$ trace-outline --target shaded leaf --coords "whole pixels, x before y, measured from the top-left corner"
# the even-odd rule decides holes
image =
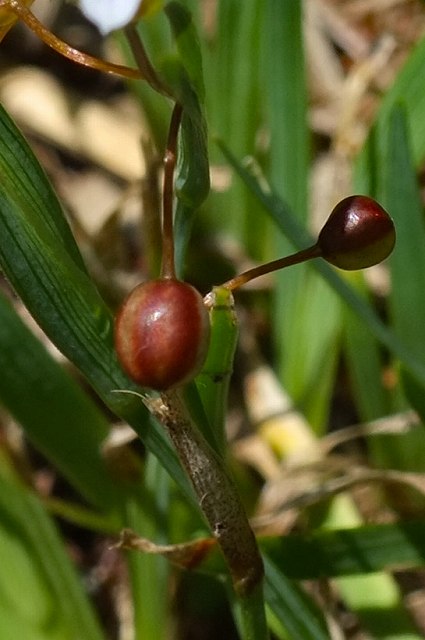
[[[88,640],[100,640],[103,635],[69,558],[50,519],[37,499],[25,489],[1,476],[0,481],[0,551],[2,559],[2,570],[0,578],[1,606],[0,626],[2,639],[9,637],[6,630],[8,625],[15,631],[15,636],[29,639],[42,638],[46,640],[78,640],[83,637]],[[25,635],[19,636],[20,629]]]

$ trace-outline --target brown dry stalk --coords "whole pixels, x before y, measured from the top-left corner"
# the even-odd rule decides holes
[[[194,425],[176,390],[161,393],[159,398],[144,400],[151,412],[166,429],[174,445],[180,460],[188,475],[199,501],[200,507],[220,547],[229,567],[235,590],[242,597],[247,596],[261,582],[263,575],[263,565],[254,534],[250,526],[234,484],[230,479],[217,455]]]

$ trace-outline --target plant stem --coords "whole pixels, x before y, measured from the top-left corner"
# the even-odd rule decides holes
[[[180,460],[188,475],[199,501],[203,513],[220,547],[227,562],[236,594],[240,598],[246,598],[262,583],[263,573],[263,566],[254,535],[236,490],[225,471],[219,458],[192,422],[177,390],[163,392],[159,398],[148,398],[145,402],[150,410],[166,429],[174,445]]]
[[[162,259],[161,276],[165,278],[175,278],[175,262],[174,255],[175,251],[174,244],[173,215],[174,173],[177,154],[177,141],[182,115],[182,106],[178,103],[176,103],[173,110],[169,130],[166,150],[164,158],[163,200],[162,252]]]
[[[261,640],[269,638],[264,605],[263,586],[262,583],[255,586],[250,594],[243,598],[238,599],[234,604],[235,610],[239,623],[239,629],[241,636],[244,640]]]
[[[125,66],[104,61],[88,54],[82,52],[67,44],[48,30],[35,16],[28,8],[20,3],[19,0],[9,0],[6,2],[0,2],[0,6],[7,8],[26,24],[27,27],[32,31],[48,46],[77,64],[111,74],[117,75],[135,80],[146,79],[142,72],[138,69],[133,69]]]
[[[169,92],[159,77],[149,58],[142,41],[139,36],[136,26],[132,23],[131,23],[125,27],[124,31],[137,65],[138,66],[143,77],[150,85],[153,89],[166,96],[171,97]]]
[[[286,256],[248,270],[224,283],[221,287],[225,288],[232,291],[253,279],[258,277],[283,268],[304,262],[313,258],[320,257],[321,255],[321,249],[317,244],[305,249],[297,252],[288,256]]]

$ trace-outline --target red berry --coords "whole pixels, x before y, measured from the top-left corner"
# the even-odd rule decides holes
[[[181,385],[194,377],[202,367],[207,354],[210,330],[208,313],[199,292],[192,286],[179,280],[163,278],[143,283],[133,290],[123,304],[116,319],[115,332],[115,345],[120,363],[131,378],[139,384],[160,391]]]
[[[392,220],[386,211],[373,199],[365,196],[355,195],[344,199],[336,205],[320,233],[317,244],[321,251],[322,257],[332,264],[342,269],[353,270],[367,268],[384,260],[391,252],[395,243],[395,228]]]

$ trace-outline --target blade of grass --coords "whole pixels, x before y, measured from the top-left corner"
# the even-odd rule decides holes
[[[240,633],[241,640],[269,640],[264,603],[263,590],[263,584],[255,588],[251,594],[245,598],[236,600],[230,595],[232,600],[234,617]]]
[[[286,575],[292,578],[301,580],[318,578],[321,576],[330,577],[365,574],[383,570],[416,568],[425,566],[425,520],[379,525],[366,525],[354,528],[314,532],[307,537],[293,535],[279,538],[259,538],[261,548]]]
[[[169,575],[169,564],[165,558],[159,555],[145,554],[135,551],[128,551],[127,560],[131,582],[132,598],[134,613],[134,629],[135,637],[150,640],[167,640],[169,629],[169,622],[168,600],[164,595],[167,591]],[[155,499],[155,507],[151,519],[141,512],[140,504],[128,502],[126,512],[126,525],[142,536],[159,544],[166,544],[168,540],[167,522],[169,506],[169,479],[164,470],[153,456],[149,455],[145,467],[145,478],[144,487]]]
[[[421,304],[421,297],[420,293],[425,285],[425,258],[423,250],[425,239],[425,229],[423,219],[423,209],[415,172],[407,127],[405,107],[396,104],[388,118],[388,134],[386,151],[382,165],[376,165],[377,176],[376,187],[395,222],[397,233],[397,246],[393,256],[389,260],[392,282],[390,297],[390,312],[395,332],[416,355],[418,361],[425,364],[425,342],[423,336],[423,324],[425,320],[425,305]],[[374,460],[381,466],[420,471],[424,469],[423,457],[417,453],[425,447],[425,435],[423,431],[415,430],[401,438],[393,439],[384,436],[370,441],[370,450]],[[421,416],[425,417],[424,384],[408,367],[402,360],[400,370],[401,383],[408,400]],[[376,152],[376,136],[370,139],[370,157]]]
[[[30,147],[19,133],[15,125],[0,104],[0,123],[1,139],[0,162],[1,187],[3,192],[7,192],[9,196],[17,206],[34,211],[33,224],[39,218],[48,229],[56,241],[72,258],[80,269],[85,271],[85,266],[76,243],[59,202],[43,170],[37,161]]]
[[[425,99],[422,74],[425,63],[425,38],[421,39],[414,48],[397,77],[393,85],[383,98],[380,108],[376,117],[376,122],[368,138],[374,135],[376,142],[376,167],[384,166],[387,158],[386,151],[386,146],[391,126],[390,120],[394,106],[401,103],[405,105],[407,120],[407,128],[411,138],[413,163],[416,168],[425,156],[425,123],[423,115],[425,111]],[[368,156],[369,150],[365,144],[356,162],[356,179],[364,183],[368,182],[369,164]]]
[[[392,280],[390,308],[395,333],[415,355],[418,362],[425,364],[425,345],[422,328],[425,315],[424,305],[420,304],[418,293],[425,284],[424,277],[425,261],[423,251],[425,232],[423,221],[423,209],[416,177],[407,120],[406,105],[412,105],[403,99],[381,114],[365,146],[365,150],[358,161],[356,181],[360,188],[373,189],[373,194],[382,200],[394,219],[397,232],[397,246],[389,262]],[[419,470],[424,469],[417,452],[424,446],[422,433],[409,433],[398,441],[384,436],[370,441],[370,450],[376,463],[402,469]],[[425,416],[424,381],[411,370],[406,362],[401,359],[401,382],[408,399],[421,415]]]
[[[113,346],[113,318],[93,284],[59,240],[58,235],[45,220],[45,211],[49,211],[50,201],[25,202],[21,197],[17,204],[17,195],[7,180],[3,180],[0,172],[0,263],[6,275],[34,317],[57,347],[77,366],[110,409],[132,425],[146,444],[160,459],[190,500],[194,498],[177,458],[162,430],[149,416],[141,400],[132,395],[113,392],[121,389],[141,392],[124,374],[119,366]],[[3,165],[19,175],[24,156],[26,173],[29,181],[46,180],[37,169],[37,161],[30,152],[26,155],[28,146],[5,112],[0,110],[0,141],[3,142],[3,131],[15,137],[15,147],[11,148],[0,145],[0,154],[3,158]],[[16,148],[25,150],[23,155],[17,152]],[[40,188],[37,193],[46,191]]]
[[[382,376],[383,364],[378,342],[361,320],[349,308],[344,307],[344,345],[350,379],[356,401],[356,407],[362,419],[366,421],[390,414],[392,409],[387,390],[383,387]],[[361,273],[355,273],[350,276],[350,281],[358,293],[367,301],[368,293]]]
[[[266,18],[263,29],[264,76],[266,89],[266,102],[270,132],[270,166],[267,174],[274,190],[289,204],[298,221],[305,225],[308,206],[309,140],[307,122],[307,92],[305,84],[304,53],[302,30],[302,2],[287,3],[276,0],[268,0],[266,10]],[[311,423],[320,429],[326,422],[337,353],[339,318],[339,300],[320,279],[302,264],[294,269],[276,274],[276,286],[274,294],[274,340],[277,351],[277,365],[283,384],[293,399],[299,404]],[[291,244],[283,234],[275,242],[275,255],[284,255],[290,252]],[[322,388],[311,393],[311,380],[321,380]],[[318,319],[326,315],[326,323],[319,323],[322,330],[318,331]],[[325,345],[328,358],[323,357]],[[303,358],[303,351],[309,354]]]
[[[406,114],[406,105],[413,106],[409,98],[406,102],[399,96],[399,103],[383,110],[370,134],[356,167],[356,188],[363,192],[370,193],[382,200],[396,221],[397,242],[394,254],[389,261],[393,283],[389,299],[394,328],[400,338],[414,351],[418,360],[423,360],[424,343],[421,333],[421,319],[424,315],[423,305],[418,304],[418,295],[423,279],[423,259],[422,243],[424,238],[423,213],[414,169],[406,115],[411,123],[413,114]],[[368,446],[373,462],[381,467],[414,470],[423,470],[423,462],[420,453],[424,445],[422,432],[416,431],[397,438],[385,436],[369,439]],[[424,402],[424,381],[412,373],[402,359],[400,380],[411,403],[423,416],[425,411]],[[406,402],[399,385],[392,393],[391,401],[394,407],[394,395],[398,404],[404,407]],[[377,395],[366,389],[368,405],[376,399]],[[370,359],[372,351],[365,356]]]
[[[279,622],[287,632],[291,640],[324,640],[329,638],[323,617],[312,601],[302,590],[298,585],[289,579],[267,555],[264,558],[266,575],[265,590],[266,602]]]
[[[284,385],[293,400],[317,433],[322,433],[327,424],[334,378],[339,355],[341,306],[339,298],[326,282],[310,270],[306,270],[302,288],[302,295],[297,295],[296,305],[293,310],[294,324],[291,328],[291,333],[287,337],[289,344],[282,342],[286,361],[284,377]],[[282,309],[282,315],[292,312],[284,302]],[[279,327],[277,315],[275,320],[277,332]]]
[[[400,591],[396,582],[387,572],[380,571],[354,577],[351,575],[336,579],[336,586],[348,608],[356,613],[374,637],[384,637],[384,630],[388,630],[387,621],[390,616],[398,633],[409,633],[414,634],[415,630],[409,617],[405,610]],[[358,526],[362,520],[350,495],[340,494],[330,501],[321,526],[330,529],[340,526]],[[365,594],[369,594],[370,610],[365,609]]]
[[[344,310],[344,344],[351,383],[353,387],[357,401],[357,408],[363,420],[372,420],[380,416],[389,414],[392,410],[389,395],[383,386],[382,373],[383,362],[379,343],[359,316],[346,306]],[[371,194],[376,198],[380,197],[377,186],[380,179],[378,166],[375,161],[376,130],[372,129],[367,142],[362,152],[363,159],[361,163],[366,170],[361,172],[355,170],[353,179],[355,193]],[[351,273],[348,277],[360,297],[369,303],[369,294],[362,273]]]
[[[302,30],[302,3],[298,2],[285,3],[278,0],[266,0],[266,19],[264,23],[262,35],[262,45],[264,49],[264,73],[271,140],[269,176],[273,189],[283,197],[293,211],[297,212],[298,220],[305,221],[307,214],[309,158],[309,135],[307,125],[307,92],[305,82],[304,53]],[[285,251],[289,248],[287,241],[283,244],[279,244],[279,249]]]
[[[4,297],[0,294],[0,368],[2,372],[0,379],[0,400],[24,427],[29,438],[37,448],[47,456],[86,498],[105,509],[116,508],[119,503],[118,481],[113,479],[101,454],[101,446],[109,431],[108,424],[96,407],[59,364],[54,361],[41,344],[23,323]]]
[[[397,249],[390,258],[391,280],[390,310],[396,332],[417,355],[418,359],[425,363],[425,341],[424,337],[425,315],[425,306],[422,302],[422,292],[425,288],[425,237],[424,212],[410,149],[410,142],[407,129],[406,110],[397,105],[390,116],[388,146],[385,163],[382,168],[383,176],[383,199],[394,220],[397,231]],[[424,384],[419,384],[403,367],[402,378],[407,396],[414,407],[425,418]]]
[[[204,114],[204,94],[202,58],[200,45],[191,15],[179,2],[171,2],[166,5],[165,12],[169,21],[177,53],[164,56],[159,69],[174,97],[183,106],[183,115],[181,125],[175,183],[177,202],[174,225],[175,229],[175,259],[177,274],[182,273],[186,251],[189,240],[196,211],[207,196],[210,188],[207,137],[207,126]]]
[[[1,589],[4,603],[6,589],[11,614],[14,609],[11,605],[11,598],[14,602],[16,615],[24,619],[30,616],[33,628],[37,625],[44,638],[62,638],[72,640],[82,637],[88,640],[99,640],[104,637],[68,557],[53,525],[38,500],[28,491],[17,484],[0,476],[0,545],[2,552]],[[57,627],[57,634],[50,636],[48,630]],[[43,592],[46,599],[42,605],[41,601]]]
[[[256,138],[260,120],[260,102],[261,98],[259,90],[260,54],[260,41],[264,10],[262,0],[245,0],[242,11],[239,0],[219,0],[217,12],[215,33],[209,47],[205,52],[206,58],[207,109],[211,132],[227,140],[240,157],[251,155],[256,145]],[[258,206],[247,191],[240,184],[232,182],[229,189],[218,196],[214,194],[213,207],[211,213],[212,224],[218,225],[221,230],[226,229],[239,240],[249,254],[257,259],[264,259],[268,246],[267,227],[263,217],[259,215]]]

